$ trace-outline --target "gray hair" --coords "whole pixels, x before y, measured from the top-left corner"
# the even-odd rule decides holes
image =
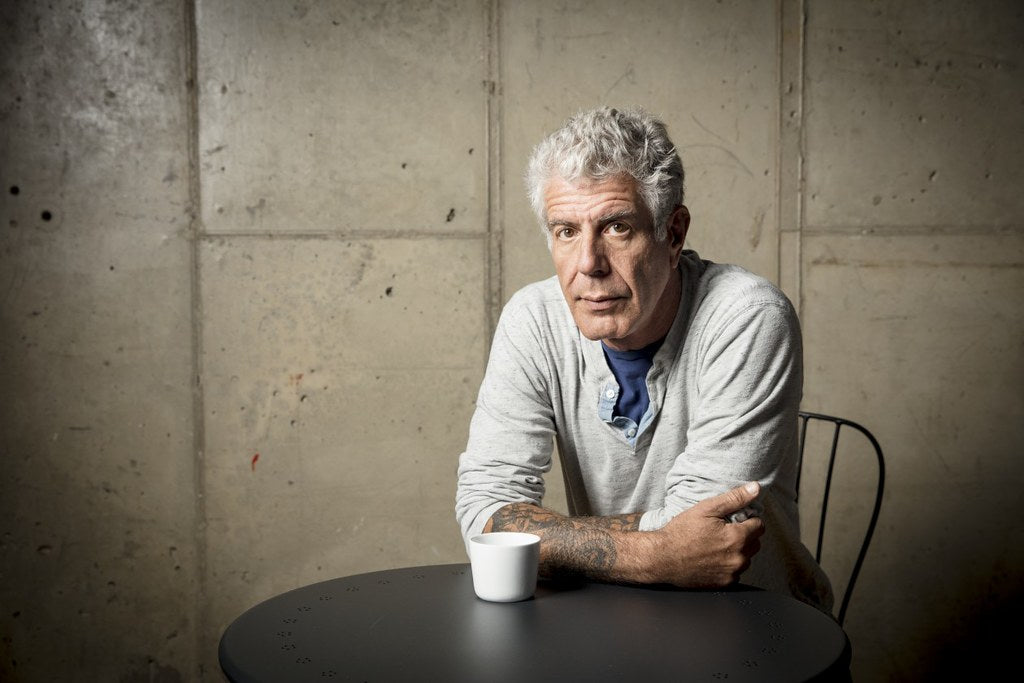
[[[575,114],[534,148],[527,167],[526,181],[530,202],[550,243],[546,222],[544,198],[545,186],[555,176],[569,182],[577,182],[584,179],[600,181],[624,174],[632,177],[637,184],[637,190],[653,219],[656,240],[665,240],[667,222],[676,206],[684,202],[684,170],[675,146],[669,138],[664,123],[638,107],[624,110],[603,107]]]

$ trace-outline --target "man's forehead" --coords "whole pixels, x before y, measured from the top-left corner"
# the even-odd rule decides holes
[[[565,214],[586,214],[592,217],[602,216],[609,214],[623,215],[643,212],[643,204],[639,197],[635,180],[629,176],[618,176],[602,179],[585,178],[569,181],[555,175],[546,183],[544,196],[546,212],[549,220]]]

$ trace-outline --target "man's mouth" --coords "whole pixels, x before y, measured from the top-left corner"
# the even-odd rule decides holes
[[[592,295],[584,295],[579,297],[579,301],[587,310],[596,311],[606,310],[613,307],[625,297],[622,297],[604,294],[594,294]]]

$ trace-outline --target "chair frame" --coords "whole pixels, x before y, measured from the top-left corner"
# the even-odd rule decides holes
[[[808,422],[813,419],[832,423],[834,427],[826,477],[820,520],[817,535],[817,544],[814,558],[820,565],[823,540],[831,485],[841,429],[845,426],[860,432],[868,439],[875,451],[879,467],[877,486],[872,514],[857,557],[845,588],[837,618],[838,624],[843,625],[851,596],[876,526],[880,511],[885,479],[885,467],[882,449],[873,434],[861,425],[843,418],[813,412],[799,411],[798,415],[801,422],[796,490],[798,497],[803,464]]]

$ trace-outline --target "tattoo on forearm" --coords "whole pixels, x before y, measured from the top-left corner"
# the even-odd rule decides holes
[[[583,523],[600,528],[616,531],[638,531],[641,514],[635,513],[622,515],[603,517],[591,517],[579,518]]]
[[[599,579],[610,578],[616,562],[617,554],[614,540],[609,532],[639,530],[640,514],[630,514],[606,517],[566,517],[530,504],[521,503],[508,505],[498,510],[491,518],[489,526],[491,531],[518,531],[536,533],[542,537],[542,546],[540,571],[542,575],[579,575]]]

